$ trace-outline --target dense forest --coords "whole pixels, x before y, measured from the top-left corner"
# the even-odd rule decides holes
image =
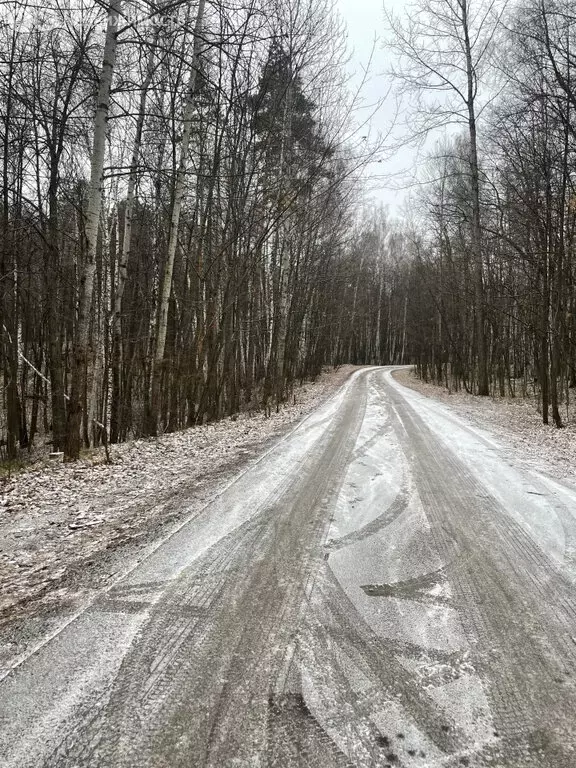
[[[382,210],[359,217],[360,172],[371,151],[354,126],[354,97],[345,96],[342,35],[330,3],[316,0],[251,0],[247,2],[97,3],[74,6],[56,1],[42,5],[3,2],[0,53],[0,134],[2,165],[1,298],[4,453],[11,458],[40,439],[74,459],[83,447],[168,431],[223,417],[244,408],[273,408],[289,395],[293,382],[317,375],[326,363],[399,361],[407,357],[401,299],[388,297],[397,290],[398,276],[387,269],[388,256],[399,259],[403,247],[389,238]]]
[[[416,130],[423,135],[441,125],[457,125],[430,156],[422,190],[414,202],[421,218],[412,235],[413,281],[410,292],[408,333],[411,357],[422,377],[482,395],[521,396],[536,395],[544,422],[562,426],[562,413],[576,384],[576,189],[576,57],[576,15],[573,5],[562,0],[525,0],[511,5],[477,0],[432,0],[414,9],[407,20],[389,19],[398,63],[395,74],[403,91],[414,101]]]
[[[345,72],[344,35],[332,0],[181,0],[157,4],[145,2],[73,3],[50,0],[41,5],[3,1],[0,28],[0,139],[2,207],[0,242],[1,373],[3,381],[1,449],[8,460],[39,442],[74,459],[81,449],[204,423],[246,409],[271,409],[290,396],[294,383],[318,375],[325,365],[415,363],[420,376],[480,394],[539,394],[544,421],[562,425],[561,406],[576,383],[575,225],[576,91],[573,81],[575,15],[568,1],[529,0],[511,5],[481,0],[437,0],[407,7],[402,18],[383,15],[382,26],[396,63],[391,74],[415,143],[451,125],[430,155],[420,192],[410,197],[410,217],[392,223],[383,208],[365,201],[363,172],[377,150],[359,130]]]

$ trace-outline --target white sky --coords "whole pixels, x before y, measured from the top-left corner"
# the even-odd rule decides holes
[[[384,97],[392,84],[386,74],[391,62],[384,40],[386,32],[384,17],[384,0],[337,0],[337,8],[348,30],[348,46],[352,55],[349,65],[350,72],[360,79],[372,53],[371,76],[363,91],[365,105],[375,104]],[[402,208],[409,191],[404,189],[415,169],[415,152],[413,148],[400,149],[391,159],[369,165],[367,172],[370,177],[370,186],[374,189],[372,196],[388,205],[391,214],[399,217],[402,213]],[[395,110],[393,101],[390,97],[380,108],[372,120],[372,136],[379,132],[385,134],[389,131]],[[387,0],[387,8],[391,8],[400,15],[404,10],[405,0]]]

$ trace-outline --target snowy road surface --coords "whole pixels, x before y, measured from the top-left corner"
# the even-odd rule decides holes
[[[576,761],[576,492],[510,457],[490,436],[464,424],[446,407],[399,386],[386,368],[357,372],[342,390],[231,484],[202,514],[193,519],[0,682],[0,764],[2,768],[48,766],[123,768],[346,766],[473,766],[574,768]]]

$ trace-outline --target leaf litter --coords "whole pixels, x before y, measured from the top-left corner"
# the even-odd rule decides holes
[[[110,447],[111,464],[106,464],[103,450],[95,450],[74,464],[57,464],[41,460],[27,470],[6,480],[0,491],[0,670],[6,669],[48,630],[56,615],[73,614],[92,595],[144,556],[148,545],[166,535],[186,517],[200,511],[220,489],[268,447],[335,392],[357,367],[345,365],[335,370],[328,369],[314,382],[305,382],[281,408],[270,415],[242,413],[220,421],[153,438],[135,440]]]

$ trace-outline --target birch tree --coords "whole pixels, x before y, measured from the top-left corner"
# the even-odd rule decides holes
[[[202,47],[202,33],[206,0],[199,0],[193,35],[193,52],[182,125],[182,135],[178,168],[175,183],[169,230],[166,261],[160,291],[157,331],[154,351],[150,402],[153,416],[152,421],[148,426],[150,434],[155,434],[157,429],[157,417],[159,402],[160,384],[167,332],[169,303],[172,290],[172,282],[178,239],[181,210],[188,183],[188,167],[191,133],[196,107],[196,85]]]
[[[106,34],[103,54],[101,74],[99,79],[94,123],[90,179],[88,187],[86,210],[84,215],[85,263],[82,269],[78,313],[74,343],[70,393],[68,409],[68,421],[66,455],[68,459],[75,459],[79,456],[81,444],[81,426],[86,384],[87,364],[90,339],[90,315],[92,307],[97,244],[101,210],[103,174],[111,90],[117,47],[117,38],[121,8],[121,0],[112,0],[108,10]]]
[[[112,443],[117,441],[122,430],[121,421],[124,415],[124,394],[121,383],[122,337],[122,308],[129,263],[132,250],[132,235],[134,210],[136,199],[136,187],[138,179],[141,156],[142,138],[146,113],[148,95],[157,62],[156,48],[158,44],[160,27],[157,26],[151,44],[146,51],[145,75],[142,83],[138,105],[130,163],[126,196],[123,209],[124,221],[122,244],[118,262],[112,321],[112,389],[110,423],[110,439]]]

